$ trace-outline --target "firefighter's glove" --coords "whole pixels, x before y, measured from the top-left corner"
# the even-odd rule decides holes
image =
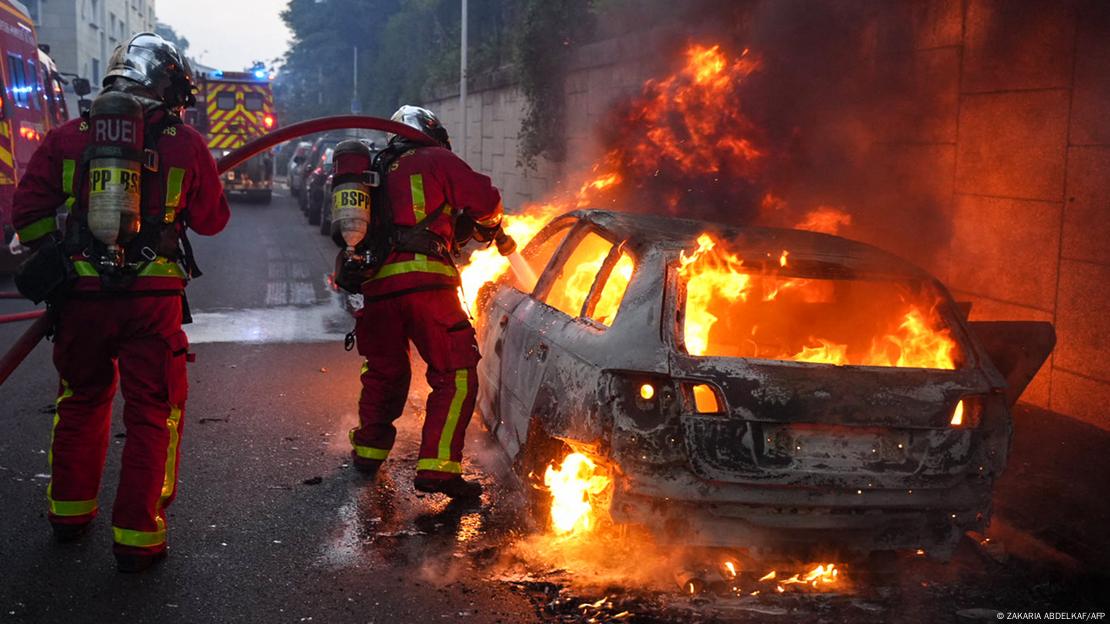
[[[507,256],[515,252],[517,248],[517,245],[514,239],[506,233],[499,227],[494,237],[494,240],[499,253],[503,256]]]

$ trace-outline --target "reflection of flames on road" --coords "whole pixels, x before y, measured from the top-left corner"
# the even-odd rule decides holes
[[[643,528],[613,524],[609,519],[609,507],[615,475],[602,459],[573,451],[546,468],[542,485],[534,484],[552,496],[547,525],[543,532],[516,543],[514,554],[525,561],[529,570],[557,570],[566,575],[581,589],[619,586],[631,589],[673,592],[676,585],[686,594],[713,593],[738,597],[765,596],[802,592],[843,592],[849,589],[839,563],[793,563],[787,573],[780,567],[770,569],[731,555],[722,557],[720,550],[688,548],[676,543],[662,543]]]

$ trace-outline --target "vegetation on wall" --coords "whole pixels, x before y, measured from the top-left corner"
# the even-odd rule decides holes
[[[460,59],[460,0],[290,0],[282,16],[294,36],[275,87],[280,114],[285,124],[322,115],[348,113],[354,105],[368,115],[388,116],[402,103],[420,103],[432,93],[458,83]],[[672,6],[668,0],[469,0],[469,71],[472,78],[497,70],[513,70],[527,102],[521,130],[521,165],[534,166],[538,157],[560,160],[564,157],[565,77],[575,47],[596,37],[643,26],[659,8]],[[353,58],[358,47],[358,93],[354,92]]]

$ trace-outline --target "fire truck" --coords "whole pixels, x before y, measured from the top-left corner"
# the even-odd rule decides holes
[[[274,128],[276,121],[269,73],[263,68],[257,67],[247,72],[227,72],[216,70],[199,74],[196,110],[187,111],[185,120],[207,136],[209,148],[217,159]],[[273,170],[273,156],[265,152],[223,175],[224,190],[230,195],[239,195],[268,204],[272,196]]]
[[[54,64],[44,49],[40,49],[32,20],[25,6],[16,0],[0,0],[0,115],[0,243],[0,272],[13,271],[20,257],[12,252],[24,251],[14,241],[16,234],[11,222],[12,202],[16,186],[31,157],[49,130],[65,122],[68,118],[61,79]],[[75,89],[80,82],[87,95],[88,82],[80,79],[74,81]]]

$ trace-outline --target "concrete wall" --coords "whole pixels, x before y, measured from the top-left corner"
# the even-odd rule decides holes
[[[932,177],[931,193],[941,198],[935,213],[919,218],[952,220],[951,234],[941,252],[915,258],[910,233],[872,224],[862,236],[870,242],[910,256],[938,274],[960,299],[973,301],[973,319],[1030,319],[1054,321],[1059,337],[1056,351],[1023,399],[1110,429],[1110,300],[1110,81],[1110,12],[1105,4],[1011,0],[922,0],[890,14],[912,33],[912,60],[906,70],[916,77],[908,116],[880,131],[869,151],[882,186],[882,200],[891,206],[914,204],[923,174]],[[510,208],[538,200],[559,189],[565,172],[576,172],[597,155],[592,132],[616,97],[635,92],[651,72],[657,33],[601,42],[580,50],[566,83],[569,163],[542,163],[535,173],[516,167],[523,98],[513,85],[495,81],[473,85],[468,102],[469,118],[467,160],[501,185]],[[446,93],[426,104],[441,112],[448,127],[457,132],[460,123],[457,93]]]

